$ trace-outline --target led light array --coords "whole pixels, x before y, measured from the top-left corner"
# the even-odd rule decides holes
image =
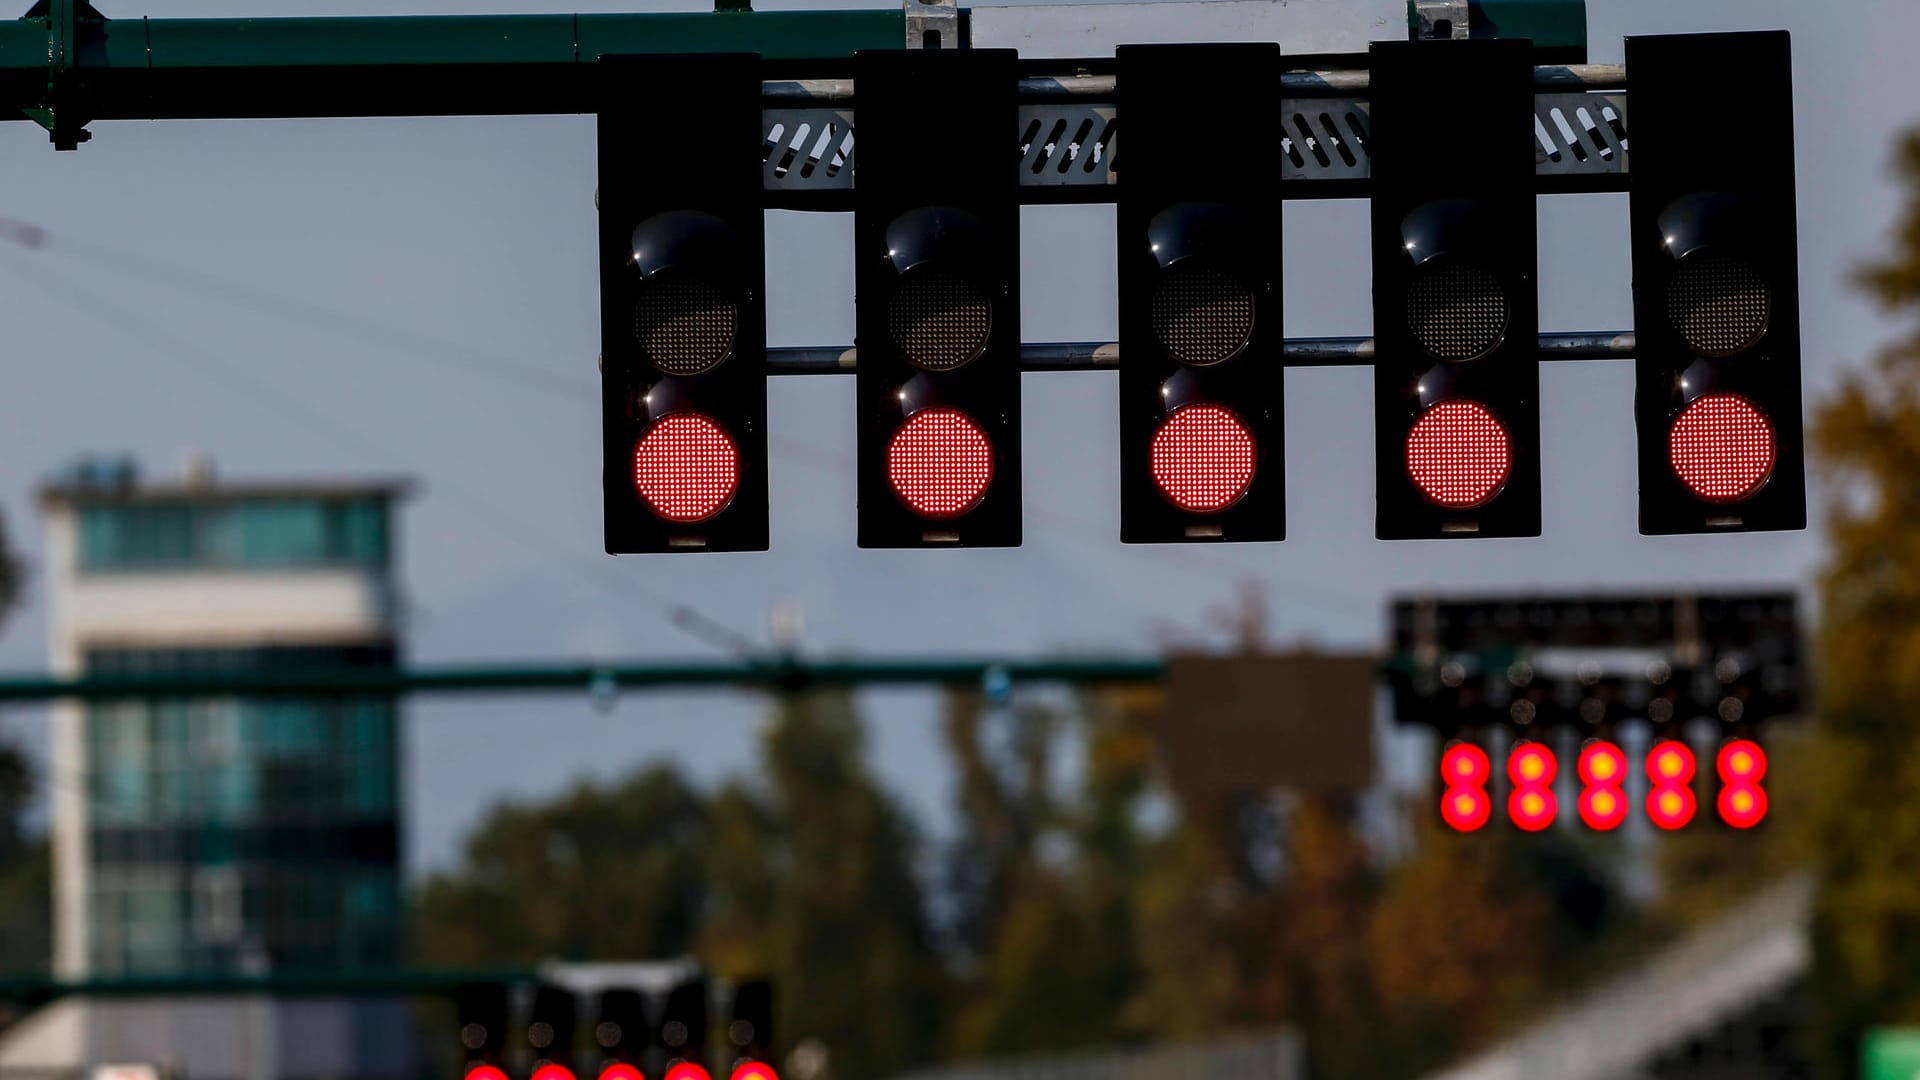
[[[1576,808],[1581,822],[1594,831],[1614,831],[1624,823],[1631,809],[1625,789],[1629,764],[1623,751],[1611,742],[1594,738],[1581,747],[1576,772],[1582,786]],[[1668,832],[1688,826],[1696,816],[1697,800],[1692,787],[1698,769],[1694,753],[1684,742],[1664,739],[1654,745],[1644,761],[1649,787],[1644,810],[1652,824]],[[1558,816],[1558,800],[1554,790],[1559,764],[1553,751],[1542,743],[1522,741],[1510,751],[1506,769],[1512,788],[1507,800],[1508,818],[1522,831],[1538,832],[1552,825]],[[1739,739],[1726,742],[1716,754],[1716,769],[1722,785],[1715,807],[1722,822],[1739,830],[1758,826],[1768,812],[1768,797],[1762,785],[1768,765],[1766,753],[1752,740]],[[1461,833],[1480,830],[1491,817],[1492,801],[1486,789],[1493,772],[1486,752],[1468,742],[1455,742],[1443,752],[1440,769],[1444,789],[1440,805],[1443,822]]]

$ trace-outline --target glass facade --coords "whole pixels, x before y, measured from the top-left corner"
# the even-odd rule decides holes
[[[89,910],[91,971],[101,976],[261,969],[299,970],[390,965],[397,962],[400,910],[396,709],[392,698],[358,696],[94,703],[86,714],[91,851]],[[89,673],[118,674],[392,664],[391,646],[91,650],[86,656]]]
[[[211,569],[292,569],[337,566],[384,568],[389,558],[388,504],[383,498],[278,498],[237,501],[155,502],[113,502],[78,505],[79,567],[82,572]]]

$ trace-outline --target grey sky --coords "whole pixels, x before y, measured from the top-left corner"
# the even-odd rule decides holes
[[[1162,626],[1199,627],[1244,578],[1266,587],[1280,639],[1369,646],[1381,637],[1384,597],[1401,590],[1805,582],[1820,553],[1817,534],[1644,539],[1636,533],[1630,364],[1551,364],[1543,374],[1544,534],[1541,539],[1389,544],[1372,540],[1370,378],[1363,368],[1288,372],[1289,538],[1278,546],[1125,548],[1118,543],[1113,376],[1026,376],[1026,546],[1015,551],[869,552],[854,547],[852,381],[840,377],[774,380],[772,553],[612,560],[600,553],[593,135],[590,117],[97,123],[92,144],[57,155],[31,123],[0,126],[0,215],[46,226],[55,242],[42,253],[0,247],[9,358],[0,368],[0,505],[27,556],[40,551],[32,489],[45,469],[88,450],[130,449],[150,472],[172,472],[187,449],[209,450],[227,475],[405,474],[423,481],[402,525],[411,655],[416,661],[710,655],[663,620],[648,595],[668,595],[756,635],[782,600],[804,606],[809,650],[864,653],[1146,650]],[[1795,35],[1805,366],[1812,401],[1896,330],[1844,286],[1848,268],[1878,251],[1898,201],[1885,169],[1892,137],[1920,101],[1920,9],[1908,3],[1770,0],[1588,0],[1592,59],[1619,60],[1623,34],[1788,27]],[[412,866],[443,863],[483,805],[668,755],[708,779],[751,766],[757,710],[749,698],[712,694],[629,698],[603,716],[581,698],[448,699],[411,704],[408,783]],[[1115,324],[1112,209],[1027,209],[1023,330],[1026,340],[1110,340]],[[1542,318],[1549,331],[1630,326],[1624,195],[1541,200]],[[1286,207],[1286,329],[1291,335],[1369,332],[1365,203],[1344,200]],[[775,344],[844,344],[852,339],[850,218],[774,213],[769,220],[771,329]],[[274,292],[528,368],[579,393],[537,391],[263,315],[161,280],[125,254]],[[870,701],[876,759],[886,778],[929,826],[946,819],[947,779],[926,694],[888,693]],[[45,617],[37,589],[0,637],[0,666],[43,669]],[[243,391],[208,367],[237,369],[356,435],[349,446]],[[247,0],[173,0],[161,8],[101,0],[108,15],[261,15]],[[569,11],[581,5],[528,0],[405,0],[415,13]],[[302,0],[272,14],[392,14],[395,5]],[[41,714],[16,709],[0,722],[41,740]],[[469,510],[475,496],[518,519],[507,531]],[[1733,153],[1766,133],[1746,123],[1722,134]]]

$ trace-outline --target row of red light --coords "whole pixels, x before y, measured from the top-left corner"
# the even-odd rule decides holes
[[[730,1080],[778,1080],[778,1075],[770,1065],[760,1062],[743,1062],[732,1071]],[[664,1075],[664,1080],[710,1080],[710,1073],[703,1067],[689,1062],[680,1062],[670,1067]],[[598,1080],[645,1080],[644,1074],[635,1066],[625,1063],[613,1063],[603,1068],[598,1075]],[[573,1071],[561,1065],[548,1063],[532,1072],[530,1080],[577,1080]],[[492,1065],[477,1065],[466,1072],[464,1080],[510,1080],[506,1071]]]
[[[898,496],[916,513],[929,518],[955,518],[979,504],[994,477],[994,449],[981,427],[965,414],[951,408],[929,408],[916,413],[893,435],[888,452],[889,479]],[[683,524],[708,520],[728,505],[739,487],[740,469],[737,445],[713,420],[695,413],[674,413],[651,425],[635,451],[635,481],[642,499],[662,518]],[[1182,406],[1166,418],[1151,442],[1151,472],[1165,496],[1183,511],[1216,513],[1238,501],[1251,487],[1258,453],[1251,432],[1231,410],[1210,403]],[[1450,509],[1470,509],[1488,502],[1504,488],[1513,464],[1511,439],[1504,425],[1482,404],[1457,398],[1431,405],[1411,429],[1406,450],[1409,473],[1431,502]],[[1671,466],[1694,493],[1708,502],[1736,502],[1755,494],[1772,473],[1775,453],[1772,425],[1747,398],[1718,393],[1695,400],[1678,417],[1669,435]]]
[[[1577,808],[1582,822],[1595,831],[1611,831],[1624,823],[1630,807],[1622,786],[1628,769],[1624,752],[1610,741],[1591,740],[1582,748],[1576,769],[1583,786]],[[1508,816],[1519,829],[1532,832],[1548,828],[1558,816],[1558,802],[1552,786],[1558,774],[1558,761],[1552,750],[1540,743],[1522,742],[1508,755],[1507,772],[1513,786],[1508,801]],[[1491,778],[1491,764],[1484,750],[1467,743],[1456,743],[1442,755],[1441,770],[1445,790],[1440,803],[1443,820],[1456,831],[1471,832],[1482,828],[1491,817],[1491,800],[1485,789]],[[1742,739],[1724,744],[1715,760],[1722,786],[1716,808],[1724,823],[1743,830],[1757,825],[1767,814],[1767,794],[1761,786],[1768,765],[1765,753],[1754,742]],[[1696,800],[1690,786],[1696,771],[1695,755],[1685,744],[1668,739],[1655,745],[1645,761],[1651,784],[1646,807],[1649,819],[1661,829],[1672,830],[1687,826],[1696,814]]]

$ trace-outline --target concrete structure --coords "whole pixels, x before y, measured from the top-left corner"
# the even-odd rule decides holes
[[[395,967],[401,927],[397,715],[393,698],[335,698],[62,703],[53,715],[55,973],[64,980]],[[51,664],[59,675],[394,664],[399,644],[391,510],[402,486],[391,483],[216,483],[209,467],[195,464],[175,483],[140,484],[129,464],[88,461],[43,487]],[[405,1018],[400,1003],[356,1001],[66,999],[15,1027],[0,1044],[0,1066],[82,1067],[112,1062],[145,1061],[209,1079],[399,1074],[409,1068]]]

